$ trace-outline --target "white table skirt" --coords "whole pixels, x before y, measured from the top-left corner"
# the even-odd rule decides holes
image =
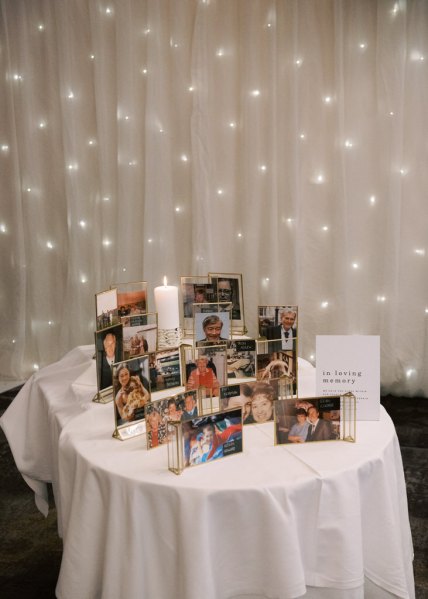
[[[121,443],[113,438],[113,405],[92,404],[95,387],[92,345],[73,350],[59,362],[33,376],[1,419],[18,467],[36,494],[38,506],[46,513],[45,482],[53,483],[64,550],[57,592],[59,599],[161,599],[171,597],[182,599],[242,599],[315,597],[325,599],[360,599],[370,597],[414,597],[411,538],[401,457],[393,423],[382,408],[380,421],[357,423],[357,443],[331,442],[273,447],[273,423],[244,427],[244,453],[190,469],[178,477],[168,471],[166,446],[146,451],[144,435]],[[299,387],[301,396],[314,395],[314,370],[306,363],[299,361]]]

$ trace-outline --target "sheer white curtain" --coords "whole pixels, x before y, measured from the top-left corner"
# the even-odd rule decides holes
[[[73,346],[93,342],[95,293],[117,282],[147,280],[150,286],[149,307],[155,309],[151,291],[165,276],[176,285],[181,275],[200,275],[210,271],[243,273],[246,321],[250,334],[255,334],[257,304],[298,303],[301,356],[313,360],[316,334],[381,334],[383,391],[402,394],[427,394],[428,252],[427,168],[428,160],[428,2],[419,0],[0,0],[0,125],[1,377],[22,377],[56,359]]]

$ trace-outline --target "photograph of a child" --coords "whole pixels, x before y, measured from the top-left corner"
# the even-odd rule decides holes
[[[230,455],[242,452],[242,418],[240,409],[236,409],[203,418],[194,419],[189,421],[183,422],[183,431],[185,458],[185,466],[192,466],[215,460]]]
[[[331,397],[310,398],[302,400],[282,400],[275,402],[275,438],[277,444],[294,443],[303,443],[317,441],[336,440],[340,438],[340,395]]]
[[[148,377],[148,355],[143,357],[132,359],[114,364],[112,369],[113,377],[113,388],[116,427],[143,419],[145,416],[145,407],[150,400],[150,387]]]

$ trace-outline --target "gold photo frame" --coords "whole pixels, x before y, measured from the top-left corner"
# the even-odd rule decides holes
[[[207,416],[169,424],[170,443],[168,445],[168,469],[176,474],[181,474],[185,468],[196,466],[241,453],[243,449],[243,435],[242,412],[240,408],[236,408]]]
[[[149,376],[149,359],[148,355],[144,355],[115,363],[112,368],[113,386],[113,395],[114,417],[115,428],[112,437],[123,440],[142,434],[145,430],[143,423],[145,416],[145,410],[151,399]]]
[[[222,303],[227,302],[231,302],[230,314],[231,312],[231,326],[233,334],[244,335],[248,332],[245,325],[244,306],[243,280],[242,273],[222,273],[208,272],[209,279],[214,285],[216,296],[216,301]]]
[[[95,294],[96,324],[96,330],[98,331],[115,325],[120,322],[118,314],[118,306],[117,289],[115,287]]]
[[[336,441],[341,440],[349,442],[356,442],[356,404],[355,397],[351,392],[344,395],[311,397],[311,398],[277,400],[274,407],[275,431],[275,445],[290,444],[297,444],[321,441]]]
[[[193,303],[208,303],[216,301],[216,294],[213,285],[208,276],[180,276],[181,304],[181,308],[184,336],[193,336],[194,313],[193,308]]]

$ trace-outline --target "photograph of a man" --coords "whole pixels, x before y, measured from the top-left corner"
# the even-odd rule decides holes
[[[266,338],[269,340],[279,340],[275,348],[271,348],[275,351],[288,350],[294,350],[297,336],[297,309],[290,307],[285,307],[279,313],[279,324],[267,327],[266,332]]]
[[[225,342],[230,338],[230,322],[229,313],[220,312],[211,314],[201,313],[195,314],[195,340],[197,345],[212,344],[217,344]]]
[[[217,302],[231,302],[231,316],[232,320],[241,320],[241,310],[239,300],[238,279],[223,278],[219,278],[217,281]]]
[[[98,391],[102,391],[112,386],[112,372],[111,368],[114,363],[123,360],[123,329],[121,324],[104,330],[95,334]]]
[[[332,433],[332,429],[331,422],[320,418],[320,414],[318,408],[314,406],[308,408],[307,414],[308,414],[307,418],[309,425],[306,438],[306,442],[311,441],[315,441],[330,440],[334,438]]]
[[[184,394],[184,409],[180,418],[184,421],[198,416],[198,412],[196,394],[195,392],[188,392]]]

